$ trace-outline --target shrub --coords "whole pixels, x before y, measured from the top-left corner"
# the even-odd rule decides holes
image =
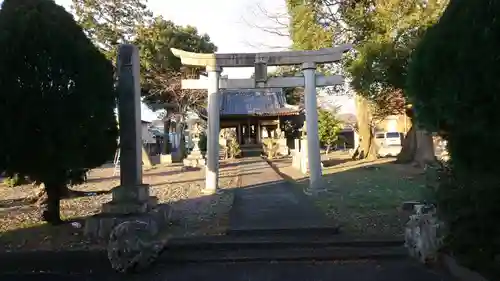
[[[198,144],[200,149],[202,152],[206,152],[207,150],[207,136],[205,132],[203,132],[200,136],[199,144]]]
[[[440,217],[446,221],[449,234],[446,240],[449,248],[452,252],[468,261],[470,265],[487,270],[495,265],[491,263],[500,252],[500,225],[496,222],[500,213],[500,168],[494,155],[500,152],[500,144],[497,140],[500,135],[500,115],[498,114],[500,85],[497,77],[500,72],[500,23],[498,19],[500,1],[490,1],[482,0],[474,1],[452,0],[443,14],[439,22],[428,30],[413,54],[409,69],[406,92],[415,108],[415,116],[418,122],[428,130],[440,132],[447,141],[450,158],[449,166],[441,170],[436,195]],[[494,156],[488,158],[485,153]]]
[[[241,155],[241,151],[239,143],[236,140],[232,139],[228,141],[227,150],[228,148],[228,154],[229,158],[235,158]]]
[[[278,154],[279,146],[278,140],[273,138],[267,138],[263,140],[264,146],[264,152],[266,155],[268,159],[272,159],[276,158],[277,154]]]
[[[29,182],[25,177],[18,174],[13,175],[15,176],[8,177],[3,180],[3,183],[9,187],[13,187],[29,183]]]

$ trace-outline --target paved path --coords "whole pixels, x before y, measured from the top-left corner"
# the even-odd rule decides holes
[[[333,222],[329,221],[325,215],[318,209],[313,204],[306,195],[291,184],[283,180],[280,175],[275,172],[266,161],[259,157],[250,157],[241,159],[240,168],[242,177],[241,188],[235,190],[235,197],[232,209],[230,215],[230,230],[253,229],[283,229],[333,226]]]

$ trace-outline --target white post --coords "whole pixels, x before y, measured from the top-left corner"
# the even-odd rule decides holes
[[[317,100],[316,93],[316,79],[315,72],[317,63],[311,62],[301,64],[304,75],[305,95],[306,127],[307,133],[307,142],[308,158],[310,177],[310,184],[309,189],[304,191],[306,194],[311,195],[319,191],[321,187],[321,179],[322,175],[320,153],[319,145],[318,126]]]
[[[218,181],[219,159],[219,142],[220,120],[220,108],[218,91],[219,93],[219,82],[221,69],[217,67],[213,68],[211,67],[207,67],[208,77],[208,122],[207,145],[207,156],[206,179],[206,185],[202,193],[207,194],[215,194],[218,190]]]

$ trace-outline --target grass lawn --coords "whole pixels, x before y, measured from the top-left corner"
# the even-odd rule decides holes
[[[328,191],[316,197],[311,198],[325,213],[341,224],[342,232],[359,236],[379,236],[402,237],[404,229],[404,225],[408,219],[409,214],[400,209],[402,202],[420,199],[425,190],[425,176],[422,171],[411,166],[394,164],[391,159],[381,159],[374,161],[349,161],[346,156],[333,156],[330,161],[324,161],[323,177],[326,190]],[[294,176],[289,176],[295,179],[298,186],[303,189],[308,184],[308,180],[298,178],[296,171]],[[292,168],[282,164],[280,169],[281,173],[290,174]]]

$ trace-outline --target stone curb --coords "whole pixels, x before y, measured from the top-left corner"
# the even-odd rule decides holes
[[[441,255],[442,262],[446,270],[454,277],[462,281],[488,281],[488,280],[478,273],[471,270],[462,266],[452,257],[448,255],[444,254]]]

